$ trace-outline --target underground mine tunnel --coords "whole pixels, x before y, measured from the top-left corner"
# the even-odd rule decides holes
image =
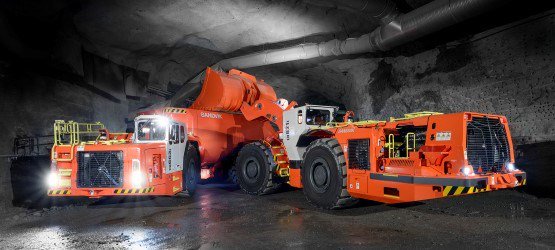
[[[96,248],[249,248],[555,248],[555,11],[553,1],[461,0],[251,0],[87,1],[57,0],[47,1],[7,0],[0,2],[0,129],[4,134],[0,147],[0,247],[21,249]]]

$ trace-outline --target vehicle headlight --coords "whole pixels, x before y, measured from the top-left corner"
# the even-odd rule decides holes
[[[47,176],[46,180],[46,184],[51,188],[55,188],[55,187],[59,186],[60,179],[58,173],[56,172],[50,172]]]
[[[136,159],[132,159],[132,170],[133,172],[137,172],[140,171],[140,160]]]
[[[144,176],[141,172],[137,171],[133,171],[131,175],[131,183],[134,188],[141,188],[143,185],[145,180]]]
[[[461,173],[463,173],[463,175],[468,176],[472,175],[474,174],[473,169],[471,166],[466,166],[462,168],[461,169]]]
[[[515,164],[513,163],[507,163],[506,165],[506,169],[508,172],[512,172],[517,170]]]
[[[134,188],[140,188],[144,185],[145,179],[145,178],[141,171],[140,166],[140,161],[137,159],[133,159],[132,162],[132,168],[131,179],[131,183]]]

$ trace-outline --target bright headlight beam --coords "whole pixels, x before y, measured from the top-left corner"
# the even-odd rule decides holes
[[[461,171],[465,176],[468,176],[473,174],[473,170],[471,166],[466,166],[462,168]]]
[[[140,188],[143,186],[145,178],[144,177],[142,173],[138,171],[133,171],[131,175],[131,183],[134,188]]]
[[[510,172],[515,171],[516,169],[516,168],[514,163],[507,163],[506,165],[506,169]]]
[[[47,183],[48,187],[53,188],[57,187],[59,184],[59,177],[57,173],[55,172],[50,172],[47,176],[46,181],[46,185]]]

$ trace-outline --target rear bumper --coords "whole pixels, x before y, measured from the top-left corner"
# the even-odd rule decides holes
[[[489,187],[494,189],[511,187],[525,185],[526,181],[526,172],[517,172],[519,173],[497,174],[493,174],[481,176],[459,177],[455,178],[449,177],[425,177],[401,175],[384,174],[374,173],[370,173],[370,179],[383,181],[387,181],[411,184],[431,185],[440,186],[474,187],[481,189]]]
[[[390,174],[370,173],[367,189],[356,189],[356,183],[364,178],[353,177],[350,181],[354,183],[349,185],[349,192],[353,197],[374,200],[386,203],[401,203],[440,198],[450,196],[463,195],[517,187],[526,184],[526,173],[521,171],[503,174],[497,173],[486,175],[464,176],[453,176],[439,177],[421,176],[397,175]]]

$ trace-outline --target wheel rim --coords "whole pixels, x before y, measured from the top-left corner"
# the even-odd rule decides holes
[[[257,181],[260,171],[260,165],[257,160],[257,159],[253,157],[249,157],[245,162],[245,166],[243,169],[243,175],[248,182],[252,183]]]
[[[318,193],[324,193],[328,188],[330,184],[330,170],[329,165],[323,158],[319,157],[312,162],[310,169],[310,181],[314,189]]]

